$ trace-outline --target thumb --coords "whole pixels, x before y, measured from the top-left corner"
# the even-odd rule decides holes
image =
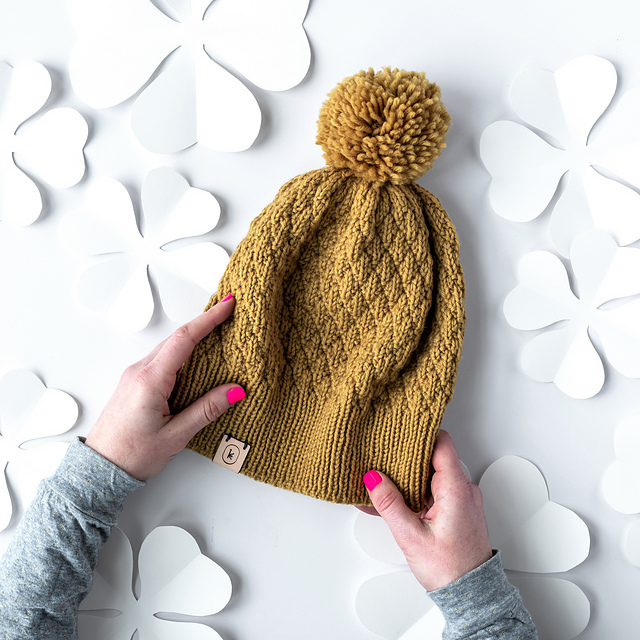
[[[187,442],[200,430],[216,420],[231,406],[245,397],[245,390],[240,386],[233,383],[227,383],[212,389],[172,418],[173,427],[182,434]]]
[[[410,544],[416,540],[416,536],[423,534],[424,526],[419,518],[406,504],[402,495],[393,482],[385,475],[372,470],[364,474],[363,481],[376,511],[384,519],[400,548],[406,553]]]

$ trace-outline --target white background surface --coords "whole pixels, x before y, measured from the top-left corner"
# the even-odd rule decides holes
[[[68,391],[81,405],[81,418],[71,435],[87,434],[125,366],[143,356],[176,327],[158,310],[147,330],[134,334],[113,333],[101,316],[88,312],[75,300],[75,284],[86,263],[65,249],[58,232],[65,213],[80,206],[89,181],[106,174],[120,180],[138,199],[143,176],[152,168],[166,164],[181,172],[193,186],[211,191],[222,205],[221,223],[207,237],[232,253],[255,217],[289,178],[324,164],[315,140],[317,114],[327,92],[344,77],[364,68],[390,66],[423,71],[442,88],[443,100],[453,119],[446,151],[420,183],[439,197],[459,230],[467,287],[467,330],[457,389],[444,421],[475,481],[492,461],[508,453],[534,461],[548,481],[551,499],[574,510],[590,527],[593,548],[586,562],[562,576],[580,585],[592,603],[592,620],[580,639],[636,638],[638,622],[638,569],[624,559],[621,547],[623,535],[636,518],[615,513],[604,500],[600,488],[601,477],[614,458],[614,426],[638,410],[639,381],[625,379],[606,365],[606,386],[593,400],[571,400],[552,385],[530,381],[519,368],[520,351],[531,336],[508,327],[501,310],[504,298],[515,285],[517,261],[529,250],[553,249],[547,235],[548,213],[530,223],[508,223],[491,211],[487,198],[489,177],[478,157],[478,140],[484,128],[497,119],[514,119],[507,92],[517,74],[530,68],[556,69],[578,55],[589,53],[607,58],[617,67],[619,83],[614,105],[625,91],[640,85],[639,4],[626,0],[517,3],[506,0],[452,0],[440,3],[411,0],[312,0],[305,23],[313,54],[309,75],[299,87],[275,94],[250,86],[264,113],[261,134],[251,150],[236,154],[217,153],[197,145],[175,155],[159,156],[146,152],[133,137],[129,122],[132,100],[102,112],[84,106],[71,90],[66,67],[75,38],[61,0],[0,0],[0,59],[13,64],[25,59],[38,60],[52,72],[54,89],[47,107],[75,106],[90,124],[85,154],[89,171],[78,186],[64,191],[42,187],[46,211],[36,223],[22,230],[0,225],[0,374],[17,366],[33,369],[49,387]],[[204,553],[219,562],[231,576],[235,590],[229,606],[208,621],[227,640],[309,638],[374,638],[355,618],[354,595],[362,581],[392,568],[367,558],[352,537],[356,509],[316,501],[227,473],[193,452],[183,452],[163,474],[127,500],[120,524],[136,549],[155,525],[180,525],[196,537]]]

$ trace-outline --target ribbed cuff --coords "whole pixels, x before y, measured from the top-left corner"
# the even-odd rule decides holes
[[[493,620],[497,620],[512,608],[521,604],[519,593],[515,587],[508,582],[499,551],[495,551],[493,557],[482,565],[455,581],[437,590],[427,593],[440,609],[448,625],[464,631],[465,636],[485,627]]]
[[[147,484],[134,478],[83,443],[85,438],[76,438],[69,447],[57,471],[49,478],[44,481],[48,489],[61,495],[85,514],[113,527],[121,511],[124,499],[134,491]]]

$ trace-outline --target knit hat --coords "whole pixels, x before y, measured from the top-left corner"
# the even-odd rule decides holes
[[[244,386],[246,398],[198,433],[187,446],[212,459],[223,438],[232,437],[251,446],[241,472],[257,480],[332,502],[371,505],[361,478],[370,468],[384,472],[395,482],[414,512],[423,509],[431,454],[446,405],[452,397],[464,333],[464,287],[456,230],[437,199],[413,181],[429,170],[442,150],[450,119],[441,102],[439,88],[425,79],[425,74],[386,69],[376,73],[371,69],[345,79],[329,95],[320,112],[317,138],[328,166],[291,179],[252,223],[245,238],[239,243],[207,309],[231,292],[237,301],[233,314],[198,345],[180,372],[170,407],[176,413],[215,386],[232,381]]]

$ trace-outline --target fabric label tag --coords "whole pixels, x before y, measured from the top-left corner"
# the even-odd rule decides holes
[[[239,473],[250,449],[250,445],[225,434],[213,458],[213,462],[236,473]]]

